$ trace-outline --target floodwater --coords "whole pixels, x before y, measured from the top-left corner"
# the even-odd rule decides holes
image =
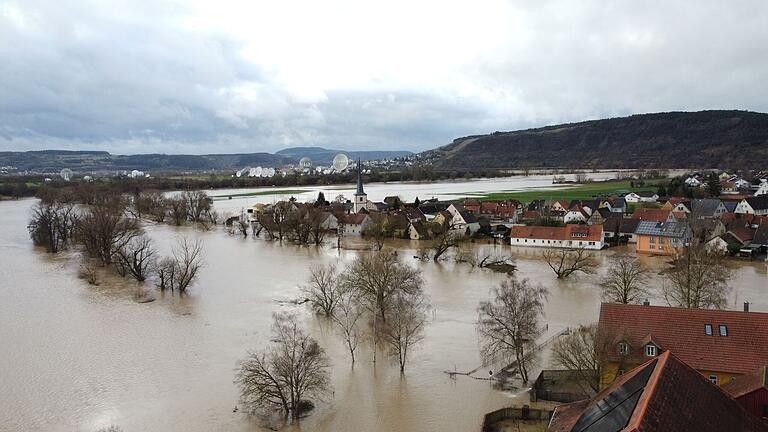
[[[425,289],[433,307],[423,344],[412,352],[404,378],[396,366],[380,355],[374,367],[370,348],[362,345],[354,371],[340,339],[334,330],[303,307],[292,304],[312,264],[349,261],[359,252],[328,247],[302,247],[228,235],[219,229],[205,232],[192,228],[148,224],[145,229],[165,254],[179,234],[199,238],[204,242],[206,267],[187,297],[153,292],[156,302],[138,304],[133,297],[142,286],[127,279],[105,277],[100,286],[92,287],[77,278],[77,256],[73,251],[51,256],[33,248],[25,228],[34,200],[0,202],[0,431],[92,431],[113,424],[127,431],[255,431],[268,430],[256,420],[234,410],[238,395],[233,381],[237,360],[267,344],[272,312],[295,311],[331,357],[333,392],[311,415],[289,430],[328,431],[477,431],[484,413],[525,399],[493,389],[486,380],[460,377],[453,381],[443,370],[469,371],[481,365],[474,326],[476,306],[504,276],[459,264],[422,262],[410,259],[417,242],[401,241],[392,244],[401,249],[400,255],[424,272]],[[599,274],[558,281],[540,258],[539,250],[475,244],[479,248],[494,248],[514,254],[519,274],[551,289],[546,309],[547,338],[565,327],[596,321],[599,307],[598,276],[605,272],[609,256],[628,251],[616,249],[599,253]],[[755,311],[768,311],[766,263],[737,263],[729,305],[739,307],[747,299]],[[664,259],[644,257],[643,263],[656,272],[664,266]],[[369,185],[367,189],[395,195],[401,186]],[[491,365],[476,372],[478,378],[486,376]],[[654,278],[651,285],[660,286],[661,278]],[[660,297],[653,297],[653,304],[664,303]],[[541,364],[548,366],[546,353]]]

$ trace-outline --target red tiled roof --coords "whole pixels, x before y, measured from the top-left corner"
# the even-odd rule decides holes
[[[759,389],[764,388],[768,389],[768,376],[766,373],[768,370],[768,366],[761,366],[760,368],[748,374],[737,377],[732,381],[722,386],[722,389],[730,394],[735,399]]]
[[[768,431],[768,424],[748,412],[734,399],[670,352],[666,352],[616,379],[614,383],[591,399],[561,406],[556,409],[548,432],[575,432],[574,427],[578,425],[581,432],[612,430],[623,432],[712,432],[735,431],[761,432]],[[635,406],[623,403],[629,395],[627,391],[640,392]],[[650,374],[644,384],[638,380],[640,373],[648,373],[650,367]],[[618,427],[607,418],[625,425]],[[582,415],[586,415],[585,420],[579,423]]]
[[[585,225],[569,224],[564,227],[525,226],[513,226],[510,233],[510,237],[515,238],[526,238],[556,240],[571,240],[594,241],[602,241],[603,237],[603,232],[602,225]]]
[[[692,367],[699,370],[745,374],[768,362],[768,313],[699,309],[605,303],[601,304],[599,327],[616,335],[616,338],[628,342],[631,350],[629,359],[643,361],[644,356],[642,343],[650,334],[662,351],[669,350]],[[719,336],[719,325],[727,326],[727,336]],[[705,324],[712,325],[712,336],[705,335]],[[614,362],[619,360],[618,351],[608,354]]]
[[[650,221],[663,222],[667,220],[670,214],[670,210],[666,210],[650,208],[637,208],[633,213],[630,218]]]
[[[339,222],[343,224],[357,225],[362,224],[366,217],[370,217],[364,213],[354,213],[352,214],[344,214]]]

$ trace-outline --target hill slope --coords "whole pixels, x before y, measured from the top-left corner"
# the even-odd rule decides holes
[[[437,168],[513,168],[536,167],[571,168],[704,168],[708,167],[761,168],[768,166],[768,114],[743,111],[703,111],[658,113],[550,126],[540,128],[459,138],[449,145],[423,153]]]

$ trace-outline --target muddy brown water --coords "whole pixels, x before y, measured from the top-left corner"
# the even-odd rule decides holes
[[[423,270],[426,290],[434,309],[427,326],[425,342],[411,354],[405,378],[382,355],[374,367],[370,347],[362,346],[354,371],[338,334],[304,307],[291,304],[313,264],[349,261],[359,252],[328,247],[297,247],[256,239],[232,237],[219,230],[202,232],[193,228],[146,225],[146,230],[165,253],[180,234],[200,238],[204,243],[206,264],[199,281],[185,297],[165,295],[148,288],[158,300],[140,305],[133,298],[140,286],[130,280],[105,276],[100,286],[92,287],[77,278],[77,256],[73,251],[51,256],[33,248],[25,228],[34,200],[0,202],[0,431],[92,431],[114,423],[126,431],[266,431],[262,423],[234,410],[238,395],[233,380],[236,363],[250,349],[257,349],[267,343],[272,312],[287,310],[297,312],[332,359],[333,393],[308,417],[288,430],[325,431],[477,431],[484,413],[524,399],[512,393],[494,390],[487,381],[461,377],[452,381],[443,370],[469,371],[481,365],[474,325],[477,303],[488,297],[488,289],[503,279],[502,275],[450,263],[422,263],[408,258],[417,244],[402,240],[393,244],[409,263]],[[601,252],[599,274],[557,281],[536,250],[496,247],[514,254],[519,275],[550,287],[550,296],[545,310],[549,336],[566,327],[596,321],[599,305],[597,278],[605,271],[609,256],[628,251],[617,249]],[[747,299],[756,311],[768,311],[766,263],[736,263],[729,306],[738,308]],[[642,262],[655,272],[664,267],[663,259],[644,257]],[[479,370],[476,376],[483,377],[491,366]],[[652,286],[660,286],[662,278],[654,278]],[[659,305],[663,300],[655,296],[651,301]],[[475,244],[479,248],[494,248],[486,244]],[[549,362],[545,352],[541,364]]]

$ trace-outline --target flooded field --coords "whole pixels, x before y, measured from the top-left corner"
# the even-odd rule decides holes
[[[260,349],[268,340],[272,311],[295,310],[332,358],[333,394],[294,430],[330,432],[341,431],[478,431],[483,414],[516,401],[515,395],[494,390],[487,381],[463,377],[452,381],[443,370],[469,371],[481,365],[474,325],[477,303],[487,298],[489,289],[503,279],[502,275],[453,263],[424,263],[411,259],[417,242],[399,241],[389,245],[400,249],[405,260],[423,271],[426,292],[434,309],[427,326],[425,342],[411,356],[404,379],[396,366],[380,359],[374,368],[370,349],[363,345],[354,371],[337,332],[302,306],[291,304],[313,264],[351,260],[358,252],[331,247],[300,247],[255,239],[228,236],[222,229],[205,232],[192,228],[149,224],[144,227],[165,254],[180,233],[204,241],[206,265],[197,284],[183,297],[155,292],[156,302],[140,304],[133,299],[140,285],[128,279],[111,278],[94,288],[77,278],[77,256],[73,251],[51,256],[33,248],[25,229],[34,199],[0,203],[0,411],[0,431],[92,431],[114,423],[126,431],[264,431],[258,422],[234,410],[239,395],[232,381],[237,361],[249,350]],[[601,265],[597,274],[557,281],[536,250],[504,248],[516,257],[518,274],[550,288],[545,320],[550,336],[566,327],[596,321],[599,305],[597,279],[604,273],[610,256],[631,251],[618,248],[597,254]],[[767,263],[737,262],[735,267],[729,306],[740,308],[743,301],[751,301],[753,311],[768,311]],[[412,199],[401,185],[365,185],[373,201],[394,193]],[[236,211],[259,200],[272,201],[270,196],[215,202],[220,211]],[[642,264],[657,272],[666,265],[663,259],[645,257]],[[451,183],[455,188],[481,190],[475,182]],[[440,194],[439,185],[419,197]],[[651,283],[660,288],[663,279],[655,276]],[[503,247],[475,243],[478,248]],[[650,302],[662,305],[663,299],[655,297]]]

